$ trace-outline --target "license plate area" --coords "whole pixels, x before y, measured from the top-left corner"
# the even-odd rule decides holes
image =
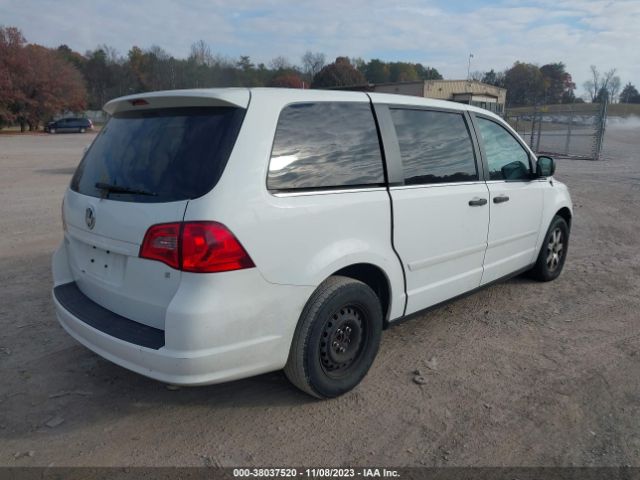
[[[76,264],[82,275],[87,275],[103,282],[117,286],[122,283],[124,274],[126,258],[124,255],[116,253],[108,249],[78,241],[75,241],[73,247]]]

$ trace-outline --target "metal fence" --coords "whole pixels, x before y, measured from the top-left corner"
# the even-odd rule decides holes
[[[578,104],[556,105],[508,110],[505,115],[505,119],[513,127],[535,152],[571,158],[593,160],[599,160],[605,132],[607,113],[607,103],[600,104]]]

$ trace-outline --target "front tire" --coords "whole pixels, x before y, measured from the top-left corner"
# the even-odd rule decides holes
[[[532,276],[539,281],[551,281],[556,279],[562,271],[568,251],[569,229],[567,222],[561,217],[556,215],[553,219],[546,234],[540,250],[538,258],[534,267],[531,271]]]
[[[55,128],[51,128],[47,131],[51,134],[55,134],[56,133],[56,129]]]
[[[320,399],[337,397],[353,389],[366,375],[378,351],[383,323],[383,316],[380,300],[371,288],[362,282],[344,276],[332,276],[322,283],[308,301],[302,313],[295,332],[287,363],[284,370],[287,377],[297,388]]]
[[[85,133],[86,129],[84,128],[80,128],[79,133]]]

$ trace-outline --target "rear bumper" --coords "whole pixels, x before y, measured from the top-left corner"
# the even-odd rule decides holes
[[[54,296],[57,320],[73,338],[97,354],[114,363],[135,372],[162,382],[179,385],[203,385],[243,378],[281,368],[278,358],[269,358],[269,354],[261,358],[260,352],[268,352],[281,343],[279,338],[263,338],[249,344],[232,345],[207,351],[180,351],[170,350],[163,347],[157,350],[140,346],[118,339],[90,326],[72,314],[62,306]]]
[[[111,336],[132,344],[151,349],[157,350],[165,345],[165,334],[163,330],[139,323],[110,311],[94,302],[82,293],[75,282],[72,282],[56,286],[53,290],[53,296],[57,303],[72,316],[97,330]]]
[[[163,382],[179,385],[205,385],[243,378],[280,369],[285,364],[299,314],[311,292],[311,288],[269,284],[255,269],[233,272],[234,275],[200,274],[186,275],[168,310],[164,330],[153,329],[163,333],[164,340],[160,346],[144,342],[120,333],[109,331],[109,321],[133,322],[133,327],[144,330],[145,326],[116,315],[104,309],[86,297],[76,298],[76,302],[86,302],[90,307],[80,308],[69,304],[60,294],[60,288],[69,285],[71,279],[66,274],[64,248],[53,255],[54,283],[53,300],[58,321],[73,338],[102,357],[132,371]]]

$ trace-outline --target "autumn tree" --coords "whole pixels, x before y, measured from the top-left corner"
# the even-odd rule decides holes
[[[268,86],[272,87],[289,88],[304,88],[304,83],[300,76],[295,74],[285,74],[283,75],[279,75],[273,78],[269,81]]]
[[[366,83],[366,79],[351,63],[348,57],[337,57],[335,62],[324,67],[313,79],[312,87],[317,88],[322,88],[340,86],[360,85]]]
[[[571,103],[576,98],[573,92],[575,89],[575,85],[570,74],[565,69],[565,65],[560,62],[543,65],[540,69],[543,79],[544,99],[544,103],[548,104]]]
[[[24,131],[26,123],[30,130],[36,129],[40,124],[57,114],[66,111],[80,111],[86,109],[86,100],[87,94],[82,76],[74,66],[66,62],[56,51],[37,45],[29,45],[25,48],[29,69],[23,86],[25,90],[26,102],[17,119]]]
[[[26,100],[25,90],[23,84],[29,70],[27,60],[24,54],[24,50],[26,42],[21,32],[15,27],[0,27],[0,127],[12,123],[16,120],[18,114],[24,107]]]
[[[42,122],[63,111],[80,111],[86,107],[86,92],[82,75],[74,65],[66,60],[59,51],[32,44],[26,45],[26,41],[17,28],[0,28],[0,122],[4,124],[18,122],[22,131],[36,129]]]

